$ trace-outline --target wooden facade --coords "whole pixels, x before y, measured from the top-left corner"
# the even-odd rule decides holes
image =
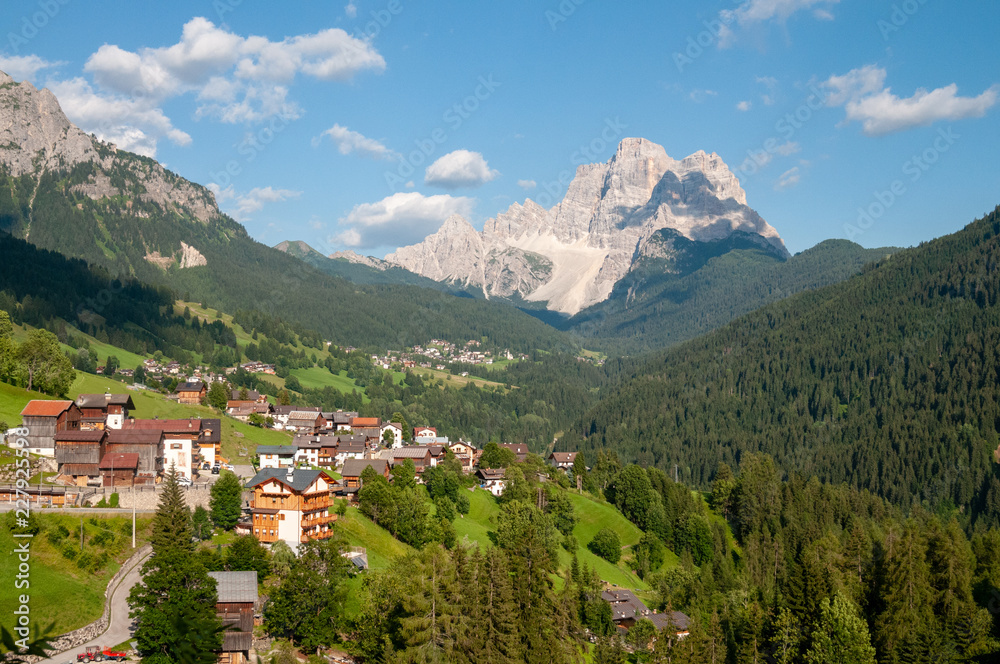
[[[299,544],[315,539],[326,539],[333,536],[333,524],[336,520],[336,515],[330,514],[332,481],[323,471],[298,469],[290,472],[285,469],[268,468],[260,471],[247,485],[254,491],[251,501],[252,527],[253,534],[263,543],[272,543],[281,539],[295,550]]]
[[[81,411],[73,401],[57,401],[35,400],[29,402],[21,412],[23,427],[28,429],[28,434],[24,437],[28,442],[29,449],[44,455],[53,455],[55,450],[55,436],[58,432],[80,430]]]

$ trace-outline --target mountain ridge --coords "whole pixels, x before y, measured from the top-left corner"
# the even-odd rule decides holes
[[[516,294],[527,301],[547,302],[548,308],[571,315],[608,298],[617,282],[626,275],[656,232],[669,227],[693,241],[718,241],[738,230],[763,236],[777,257],[789,256],[777,231],[746,205],[746,195],[735,176],[718,155],[699,151],[681,160],[671,159],[662,146],[641,138],[625,138],[619,144],[615,154],[605,163],[579,166],[563,200],[547,211],[531,199],[513,205],[485,223],[480,233],[462,217],[454,214],[434,233],[418,244],[399,248],[384,259],[434,280],[453,282],[481,290],[485,296],[511,297]]]

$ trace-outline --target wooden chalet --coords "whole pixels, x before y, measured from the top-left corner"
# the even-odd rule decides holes
[[[99,465],[106,451],[107,433],[104,429],[85,431],[78,430],[57,432],[54,437],[55,445],[55,455],[58,475],[80,486],[85,486],[92,480],[97,480],[101,475]]]
[[[366,468],[372,467],[376,473],[381,475],[387,479],[390,477],[390,466],[389,462],[383,459],[347,459],[341,472],[343,479],[345,489],[359,489],[361,485],[361,476]]]
[[[480,469],[476,472],[476,476],[480,481],[480,487],[489,491],[495,496],[500,496],[503,492],[506,486],[505,474],[506,470],[502,468],[494,469]]]
[[[101,460],[99,468],[102,480],[102,485],[107,487],[126,486],[134,485],[138,470],[139,454],[135,453],[106,453]]]
[[[137,461],[135,483],[140,484],[154,483],[164,472],[165,437],[162,429],[135,429],[109,430],[105,452],[119,454],[137,454]]]
[[[130,412],[136,408],[129,394],[113,394],[109,392],[104,394],[83,394],[78,397],[76,403],[81,411],[81,421],[80,428],[85,430],[100,429],[121,429],[124,423],[128,419]]]
[[[259,445],[256,451],[259,458],[260,469],[267,469],[288,468],[293,466],[298,448],[294,445]]]
[[[53,400],[31,400],[21,412],[22,426],[28,430],[28,434],[23,436],[28,442],[28,452],[46,456],[53,456],[55,452],[55,434],[64,431],[80,430],[81,411],[73,401]]]
[[[548,456],[547,461],[550,466],[567,470],[572,469],[574,462],[578,453],[574,452],[566,453],[554,452]]]
[[[652,611],[630,590],[619,588],[613,588],[602,591],[602,599],[610,604],[612,613],[612,622],[621,629],[626,631],[642,618],[649,619],[660,632],[669,625],[678,637],[687,636],[689,632],[690,618],[683,613],[676,611],[669,613],[656,613]]]
[[[178,385],[175,391],[179,403],[191,405],[199,405],[206,396],[208,390],[207,385],[202,381],[198,380],[196,381],[188,381]]]
[[[263,543],[272,543],[280,539],[284,541],[296,552],[299,544],[314,539],[325,539],[333,536],[333,526],[336,516],[329,513],[331,502],[332,479],[321,470],[272,468],[261,469],[246,486],[253,491],[251,506],[253,534]]]
[[[289,414],[286,426],[286,429],[292,429],[298,433],[312,434],[313,435],[318,434],[326,426],[324,418],[320,412],[306,411],[294,411]]]
[[[505,448],[511,450],[516,456],[516,460],[523,463],[526,459],[529,452],[527,445],[519,443],[511,443],[509,444],[500,444],[500,448]]]
[[[222,648],[218,661],[222,664],[248,664],[253,640],[254,615],[258,601],[258,590],[257,573],[253,571],[214,571],[208,573],[216,582],[217,597],[216,614],[224,628]]]

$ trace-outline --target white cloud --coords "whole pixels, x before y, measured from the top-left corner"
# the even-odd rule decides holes
[[[211,117],[226,123],[258,123],[278,115],[287,121],[300,117],[301,109],[288,99],[289,87],[298,74],[326,81],[344,81],[363,71],[384,71],[386,62],[369,41],[358,39],[339,29],[328,29],[312,34],[293,36],[276,42],[260,36],[242,37],[199,16],[185,23],[179,42],[170,46],[129,51],[108,43],[102,46],[88,58],[83,70],[92,76],[95,88],[81,80],[48,82],[70,118],[88,130],[98,132],[91,109],[102,106],[119,110],[101,126],[100,134],[114,140],[114,136],[146,154],[155,154],[157,140],[166,137],[182,145],[191,138],[170,133],[173,126],[160,108],[169,99],[193,93],[197,103],[195,118]],[[50,67],[41,60],[19,63],[23,69]],[[77,94],[63,100],[58,90]]]
[[[800,168],[796,166],[783,173],[778,179],[775,188],[781,190],[787,189],[795,186],[800,183],[801,175]]]
[[[314,145],[318,144],[323,136],[329,136],[332,140],[341,154],[346,155],[356,152],[375,159],[398,160],[401,156],[377,140],[366,137],[360,133],[351,130],[336,123],[334,126],[322,133],[319,139],[314,140]]]
[[[690,100],[696,103],[703,103],[707,98],[717,96],[718,92],[708,89],[695,89],[690,92],[688,96]]]
[[[0,70],[8,74],[17,81],[33,80],[36,74],[40,71],[58,66],[66,63],[63,62],[54,62],[46,60],[36,55],[15,56],[7,56],[0,53]]]
[[[831,91],[826,101],[828,106],[844,106],[846,113],[845,122],[860,122],[864,133],[870,136],[880,136],[917,127],[926,126],[942,120],[958,120],[982,116],[997,103],[1000,86],[995,85],[975,97],[962,97],[958,95],[958,87],[955,83],[929,91],[920,87],[911,97],[902,98],[892,93],[891,88],[885,87],[886,71],[872,65],[850,71],[842,76],[832,76],[822,85]]]
[[[400,192],[377,202],[357,205],[345,216],[339,220],[345,230],[330,239],[334,242],[353,248],[370,248],[389,245],[402,246],[418,242],[437,230],[448,217],[454,214],[469,216],[475,204],[475,199],[445,195],[424,196],[417,192]]]
[[[518,186],[526,190],[531,190],[536,188],[537,184],[535,180],[518,180],[517,183]]]
[[[778,81],[772,77],[757,77],[756,82],[763,85],[767,88],[767,93],[761,95],[761,100],[764,105],[769,106],[774,105],[776,97],[776,93],[778,88]]]
[[[801,148],[800,143],[789,141],[776,147],[774,151],[783,156],[789,156],[799,152]]]
[[[737,38],[733,27],[747,28],[775,20],[783,23],[794,14],[804,10],[812,9],[814,17],[821,20],[833,20],[832,12],[822,6],[837,4],[840,0],[749,0],[736,9],[721,11],[719,16],[722,27],[719,31],[718,48],[729,48]]]
[[[255,188],[244,194],[237,193],[232,185],[223,189],[215,183],[210,183],[206,186],[215,194],[216,202],[228,212],[236,220],[242,222],[249,219],[249,215],[262,209],[266,204],[280,202],[300,197],[302,192],[285,189],[276,189],[270,186],[261,188]],[[222,205],[231,201],[231,205]]]
[[[450,189],[454,189],[466,187],[472,188],[480,186],[499,177],[499,172],[491,169],[481,153],[464,150],[456,150],[439,158],[425,170],[425,184]]]
[[[736,106],[737,110],[744,112],[749,111],[752,107],[752,101],[740,101]]]
[[[349,18],[355,18],[357,15],[357,8],[356,4],[352,1],[348,3],[345,7],[345,15]]]
[[[94,134],[100,139],[114,143],[122,149],[155,158],[157,141],[165,138],[177,145],[184,146],[191,144],[191,137],[185,132],[176,128],[163,112],[147,99],[100,95],[81,77],[72,80],[50,83],[49,87],[56,96],[68,117],[83,130]]]

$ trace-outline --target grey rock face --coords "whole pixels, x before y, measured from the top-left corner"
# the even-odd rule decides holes
[[[717,154],[700,151],[680,161],[670,158],[663,147],[641,138],[626,138],[619,144],[616,154],[606,163],[580,166],[562,201],[548,211],[529,199],[488,220],[480,234],[462,217],[452,216],[439,231],[418,244],[402,248],[387,256],[386,260],[434,280],[458,282],[481,289],[486,294],[507,297],[516,294],[533,301],[546,301],[548,308],[570,314],[608,298],[615,283],[625,276],[641,255],[663,251],[660,247],[645,247],[657,231],[669,228],[694,241],[722,240],[738,230],[762,236],[778,254],[788,255],[778,232],[746,205],[746,195],[734,174]]]
[[[38,90],[28,82],[17,83],[7,74],[0,72],[0,165],[12,176],[30,175],[48,171],[69,169],[81,163],[94,162],[97,167],[89,182],[74,186],[74,190],[96,200],[123,194],[156,204],[165,211],[176,210],[207,223],[220,214],[213,195],[210,191],[167,171],[156,162],[119,151],[113,144],[104,143],[83,132],[69,121],[53,94],[47,89]],[[128,171],[141,186],[134,192],[122,191],[112,185],[108,174],[115,169]]]

